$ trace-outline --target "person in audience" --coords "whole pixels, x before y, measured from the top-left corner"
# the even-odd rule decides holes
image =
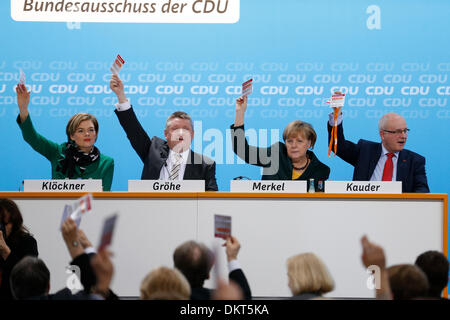
[[[87,113],[78,113],[72,116],[66,127],[66,133],[68,141],[62,144],[58,144],[45,138],[36,131],[33,125],[28,109],[30,98],[30,92],[28,92],[24,84],[18,84],[16,88],[19,111],[17,122],[21,130],[24,140],[36,151],[48,159],[51,164],[51,175],[52,179],[102,179],[103,191],[110,191],[113,179],[114,165],[114,159],[101,153],[95,145],[98,137],[99,127],[96,117]]]
[[[140,289],[140,296],[141,300],[189,300],[191,293],[191,289],[189,283],[182,273],[176,269],[174,269],[162,266],[151,271],[142,281]]]
[[[376,280],[375,286],[376,290],[376,298],[382,300],[392,300],[392,294],[389,281],[389,275],[386,266],[386,260],[383,248],[377,244],[373,243],[368,240],[367,236],[364,235],[361,239],[361,243],[363,251],[361,256],[362,262],[366,269],[372,266],[375,266],[379,268],[380,273],[379,275],[375,274],[375,277],[379,276],[380,278]]]
[[[118,75],[112,75],[110,83],[110,88],[116,95],[118,99],[115,112],[131,144],[144,164],[141,179],[180,180],[205,180],[205,191],[217,191],[218,188],[215,175],[216,169],[216,163],[211,159],[203,155],[194,152],[190,149],[194,133],[192,119],[187,113],[180,111],[175,112],[167,118],[164,133],[165,140],[155,136],[151,139],[142,127],[129,101],[126,97],[124,91],[124,86]]]
[[[357,144],[345,139],[342,122],[342,115],[341,108],[335,108],[334,112],[329,115],[328,127],[329,141],[331,141],[331,150],[336,146],[336,155],[354,167],[353,181],[402,181],[402,192],[407,192],[430,193],[425,170],[425,157],[404,148],[407,138],[408,128],[405,120],[401,115],[394,113],[387,113],[379,120],[378,127],[381,143],[374,142],[360,139]],[[337,130],[335,134],[332,135],[333,130]],[[334,128],[335,124],[335,117],[337,127]]]
[[[238,285],[233,281],[227,282],[219,278],[217,286],[212,295],[212,300],[244,300],[244,295],[240,286]]]
[[[11,291],[14,298],[18,300],[101,300],[105,299],[112,300],[119,299],[109,288],[113,274],[113,267],[110,257],[111,253],[105,249],[101,250],[98,254],[92,253],[85,245],[91,245],[85,234],[77,230],[75,222],[69,218],[63,223],[62,230],[62,234],[66,245],[73,260],[70,264],[79,268],[83,289],[78,292],[74,293],[67,287],[60,290],[53,294],[50,294],[50,273],[44,262],[40,259],[28,256],[22,259],[13,269],[11,275]]]
[[[334,288],[334,281],[326,266],[320,258],[313,253],[304,253],[290,257],[287,261],[287,265],[288,285],[293,295],[292,300],[306,300],[319,298],[323,295],[333,290]]]
[[[389,281],[392,294],[394,300],[401,300],[422,299],[426,297],[428,292],[429,286],[427,278],[424,272],[418,267],[414,265],[408,264],[401,264],[392,266],[387,269],[389,276]]]
[[[211,300],[212,290],[204,287],[204,281],[210,278],[210,272],[214,262],[214,254],[206,245],[193,241],[187,241],[177,247],[173,254],[174,266],[181,271],[188,281],[191,287],[191,300]],[[225,242],[229,273],[229,279],[237,283],[242,290],[245,299],[251,299],[251,292],[250,287],[243,271],[237,259],[238,253],[240,249],[240,244],[236,237],[230,236]]]
[[[425,298],[429,287],[426,275],[416,266],[409,264],[403,264],[386,267],[386,260],[384,250],[379,246],[369,241],[366,236],[362,236],[361,243],[363,248],[362,261],[366,268],[373,267],[378,267],[380,274],[375,274],[374,277],[380,277],[377,285],[377,279],[375,279],[376,291],[376,298],[386,300],[408,300]]]
[[[241,159],[250,164],[264,167],[263,171],[262,180],[307,180],[314,179],[315,187],[317,191],[318,181],[323,181],[328,179],[330,172],[330,168],[321,162],[311,150],[314,146],[317,138],[317,135],[311,124],[298,120],[293,121],[288,124],[284,130],[283,135],[284,142],[278,142],[267,148],[258,147],[249,145],[245,136],[244,122],[244,118],[247,107],[247,96],[236,98],[236,104],[235,121],[231,128],[231,134],[233,150]]]
[[[430,250],[425,252],[421,254],[416,258],[415,265],[421,269],[426,275],[429,283],[429,288],[428,292],[426,296],[432,298],[440,299],[442,296],[442,292],[448,284],[449,276],[449,262],[446,256],[442,253],[438,251],[434,251]]]
[[[22,215],[16,203],[10,199],[2,198],[0,200],[0,300],[11,300],[12,298],[10,287],[10,274],[15,265],[23,258],[27,256],[38,256],[38,247],[35,239],[24,225]]]

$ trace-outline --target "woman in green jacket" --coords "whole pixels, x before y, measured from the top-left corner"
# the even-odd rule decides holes
[[[72,116],[67,125],[66,130],[68,141],[62,144],[58,144],[47,139],[39,134],[35,130],[28,111],[28,107],[30,99],[30,92],[28,92],[24,84],[18,84],[16,88],[19,110],[18,123],[25,141],[35,150],[44,156],[51,162],[52,174],[52,179],[90,179],[102,179],[103,191],[110,191],[113,177],[114,165],[114,159],[103,154],[94,145],[97,139],[99,127],[97,119],[93,115],[86,113],[79,113]]]

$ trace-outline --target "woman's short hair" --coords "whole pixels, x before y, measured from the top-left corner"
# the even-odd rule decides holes
[[[90,120],[92,121],[96,132],[98,135],[99,127],[98,122],[95,116],[92,115],[88,113],[76,113],[78,114],[73,115],[68,122],[66,128],[66,133],[69,140],[72,135],[74,135],[81,122],[85,121]]]
[[[311,148],[313,148],[315,144],[317,137],[317,135],[314,129],[311,124],[299,120],[295,120],[288,124],[284,130],[283,135],[283,141],[287,141],[285,140],[291,137],[297,137],[300,132],[306,139],[311,141]]]
[[[289,283],[289,287],[293,295],[297,295],[308,292],[312,293],[313,292],[319,294],[324,294],[333,290],[334,288],[334,281],[327,268],[320,258],[313,253],[304,253],[290,257],[287,261],[287,266]]]
[[[140,296],[142,300],[187,300],[190,298],[191,290],[190,286],[188,282],[181,272],[176,269],[174,269],[162,266],[153,270],[145,277],[141,283],[140,291],[141,295]]]

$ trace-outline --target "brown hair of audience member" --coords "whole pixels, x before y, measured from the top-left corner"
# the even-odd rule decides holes
[[[303,293],[313,293],[321,295],[331,291],[334,289],[334,281],[326,266],[320,258],[313,253],[304,253],[290,257],[287,261],[287,269],[288,273],[289,287],[293,295],[299,295]]]
[[[143,300],[189,300],[191,292],[190,286],[187,280],[180,271],[170,268],[162,266],[153,270],[145,277],[141,283],[140,292],[140,298]]]
[[[408,264],[402,264],[398,265],[395,265],[388,268],[389,282],[394,300],[408,300],[426,297],[429,287],[428,281],[426,276],[424,272],[418,267],[414,265]]]
[[[213,265],[213,254],[211,250],[203,244],[192,241],[187,241],[177,247],[173,254],[174,266],[183,273],[192,288],[201,288],[205,280],[209,278],[210,271]]]
[[[12,200],[5,198],[0,198],[0,222],[4,224],[11,223],[12,225],[11,233],[8,237],[11,243],[14,243],[21,235],[25,234],[29,234],[28,230],[23,224],[23,218],[21,213],[16,203]],[[2,236],[6,239],[6,235]]]

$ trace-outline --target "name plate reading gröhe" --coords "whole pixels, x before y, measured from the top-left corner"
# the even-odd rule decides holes
[[[103,192],[102,179],[62,179],[60,180],[24,180],[24,192]]]
[[[307,193],[307,184],[305,180],[298,181],[262,180],[230,180],[230,192],[249,192],[256,193],[254,192],[279,193]]]
[[[398,194],[402,193],[402,181],[325,181],[325,193],[369,193],[392,194]]]
[[[173,180],[128,180],[128,191],[131,192],[205,192],[205,180],[181,180],[183,181]]]

